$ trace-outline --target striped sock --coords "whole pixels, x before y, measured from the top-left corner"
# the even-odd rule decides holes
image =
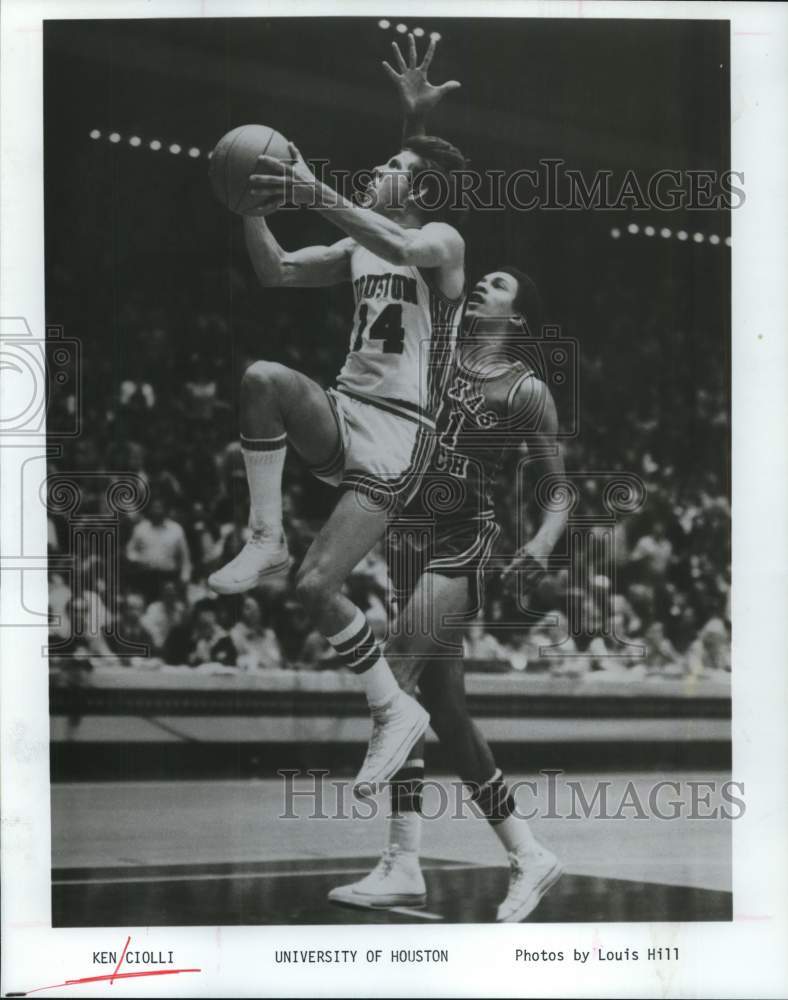
[[[334,635],[325,637],[334,649],[341,664],[349,668],[362,678],[368,702],[373,707],[385,704],[391,700],[400,689],[373,635],[364,615],[357,607],[355,614],[350,624]]]
[[[391,814],[388,826],[388,843],[390,847],[396,845],[404,851],[419,853],[421,838],[421,823],[422,793],[424,774],[424,760],[415,758],[407,761],[391,780],[390,787]]]
[[[282,475],[286,453],[286,435],[283,434],[272,438],[248,438],[241,435],[241,444],[250,494],[250,526],[255,533],[264,530],[280,534],[282,526]]]
[[[475,786],[471,796],[472,800],[493,828],[507,852],[526,850],[536,845],[535,839],[527,822],[514,814],[515,810],[514,798],[508,788],[500,769],[496,769],[491,778],[483,784]]]

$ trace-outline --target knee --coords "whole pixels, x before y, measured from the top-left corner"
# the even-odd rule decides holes
[[[329,604],[334,595],[333,583],[328,573],[319,566],[302,567],[296,576],[295,583],[296,596],[307,612],[313,616],[317,614]]]
[[[280,389],[286,385],[290,374],[289,369],[279,363],[264,361],[256,361],[248,367],[244,373],[241,385],[242,392],[248,395],[267,394]]]

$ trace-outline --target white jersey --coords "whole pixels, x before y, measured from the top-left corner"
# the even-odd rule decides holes
[[[355,309],[348,356],[337,378],[337,388],[346,394],[433,426],[451,365],[464,301],[463,295],[453,301],[431,286],[417,268],[390,264],[358,244],[351,254],[351,272],[355,298]]]

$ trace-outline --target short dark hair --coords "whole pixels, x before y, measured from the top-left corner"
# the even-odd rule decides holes
[[[520,269],[506,264],[496,270],[508,274],[517,281],[518,288],[513,305],[516,313],[523,318],[531,336],[539,335],[542,323],[542,304],[540,295],[536,286],[532,279]]]
[[[434,214],[435,218],[460,226],[464,222],[468,212],[458,175],[467,168],[469,162],[461,151],[451,143],[439,136],[409,136],[404,142],[403,148],[417,155],[422,161],[422,166],[413,176],[412,187],[415,192],[422,193],[423,203],[417,198],[419,206],[426,214]],[[441,182],[440,177],[445,178],[445,182]]]

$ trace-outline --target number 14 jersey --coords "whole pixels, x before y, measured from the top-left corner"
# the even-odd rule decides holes
[[[390,264],[358,244],[351,254],[351,271],[355,300],[355,311],[347,359],[337,378],[337,388],[348,395],[369,402],[432,426],[451,367],[465,296],[450,300],[431,284],[417,268]]]

